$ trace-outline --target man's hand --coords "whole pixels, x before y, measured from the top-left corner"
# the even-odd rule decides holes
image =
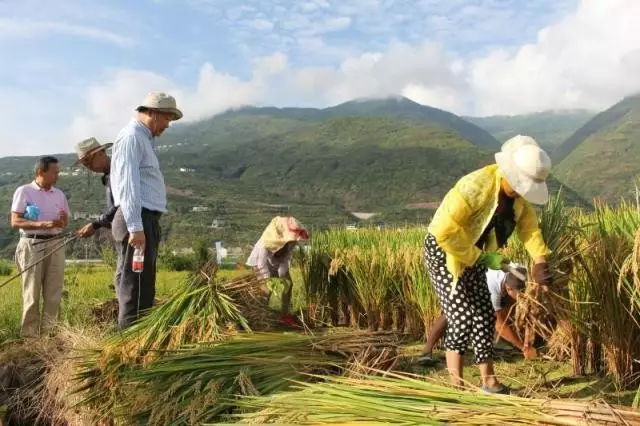
[[[75,231],[74,231],[72,235],[76,236],[80,236],[82,238],[86,238],[91,236],[95,233],[95,229],[91,223],[88,223],[81,228]]]
[[[63,228],[67,228],[66,227],[68,223],[68,215],[66,211],[64,210],[60,210],[59,213],[59,221],[61,222],[62,226],[59,227]]]
[[[65,226],[64,222],[62,220],[58,219],[59,220],[50,221],[46,221],[38,222],[39,226],[38,227],[42,229],[64,228]]]
[[[532,360],[536,358],[537,358],[537,351],[535,347],[531,346],[524,346],[522,350],[525,359],[528,360]]]
[[[144,251],[146,242],[144,231],[140,231],[136,232],[130,233],[129,238],[129,244],[135,248],[137,248]]]

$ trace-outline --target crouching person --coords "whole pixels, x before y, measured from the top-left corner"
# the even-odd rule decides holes
[[[295,320],[290,315],[291,302],[293,283],[289,272],[292,253],[298,241],[308,240],[308,232],[295,217],[284,217],[278,216],[273,218],[254,247],[247,261],[247,265],[253,267],[257,274],[264,278],[279,278],[283,281],[284,285],[281,301],[281,322],[294,324]]]

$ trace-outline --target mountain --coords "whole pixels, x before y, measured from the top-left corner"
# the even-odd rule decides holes
[[[188,125],[189,129],[185,129],[183,136],[192,138],[214,132],[221,137],[230,129],[241,122],[245,133],[241,134],[235,133],[234,137],[243,140],[247,137],[255,138],[275,133],[283,133],[289,128],[313,125],[337,117],[381,117],[392,118],[412,124],[429,124],[439,126],[449,130],[478,147],[494,150],[500,147],[498,141],[485,130],[449,112],[420,104],[403,97],[389,97],[381,99],[358,99],[324,109],[305,108],[246,107],[235,110],[228,111],[211,119]],[[256,117],[268,118],[268,123],[253,119]],[[176,129],[185,127],[176,124]]]
[[[559,147],[555,156],[556,166],[554,173],[587,198],[597,197],[607,200],[617,200],[621,197],[635,197],[635,188],[640,171],[640,94],[624,99],[610,108],[598,114],[580,128]]]
[[[508,116],[504,115],[483,117],[464,117],[464,119],[488,131],[501,143],[518,134],[533,136],[541,146],[551,154],[561,144],[579,128],[596,114],[586,110],[560,110],[558,111],[548,111],[529,114]]]
[[[428,106],[422,105],[403,97],[392,97],[392,98],[368,100],[356,100],[344,103],[322,111],[329,116],[381,116],[408,119],[413,119],[419,122],[424,123],[439,125],[454,131],[462,138],[467,140],[479,147],[490,149],[499,149],[499,142],[497,145],[495,138],[482,128],[452,113]]]
[[[162,218],[164,235],[171,245],[189,246],[196,235],[206,235],[233,244],[252,244],[271,217],[277,214],[290,213],[312,228],[358,221],[353,213],[375,213],[373,221],[392,223],[426,223],[433,209],[444,194],[464,174],[491,163],[498,144],[488,133],[452,114],[403,99],[382,100],[350,102],[324,110],[304,108],[245,108],[225,113],[203,121],[172,126],[157,142],[160,161],[169,193],[169,213]],[[73,154],[59,155],[64,167],[58,186],[68,194],[73,212],[81,215],[98,212],[103,201],[103,190],[97,176],[71,167]],[[0,158],[0,201],[8,205],[15,187],[32,179],[33,157]],[[7,244],[15,241],[15,233],[0,225],[0,240]],[[579,198],[568,188],[565,193],[572,204],[582,204]],[[560,183],[552,179],[552,188],[558,188]],[[209,226],[224,221],[224,227]],[[469,139],[462,137],[462,133],[471,135]],[[74,226],[83,223],[79,217]]]

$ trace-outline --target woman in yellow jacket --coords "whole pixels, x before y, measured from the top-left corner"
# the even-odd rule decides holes
[[[493,342],[495,319],[486,280],[487,266],[500,269],[500,259],[494,252],[505,244],[515,229],[534,262],[531,275],[536,283],[549,285],[551,277],[546,260],[549,250],[543,240],[535,212],[530,203],[543,204],[548,201],[548,191],[545,182],[551,167],[550,159],[531,137],[519,135],[505,142],[501,151],[495,155],[496,163],[473,172],[461,178],[445,197],[430,223],[425,241],[425,264],[447,320],[447,328],[445,342],[447,364],[452,384],[463,386],[463,355],[470,341],[482,374],[483,390],[493,393],[508,393],[509,389],[496,379],[493,368]]]

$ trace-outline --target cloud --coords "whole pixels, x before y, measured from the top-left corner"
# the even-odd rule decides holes
[[[447,108],[462,108],[465,87],[458,82],[450,59],[438,44],[425,44],[414,48],[403,44],[395,44],[386,51],[367,53],[346,59],[334,67],[292,67],[284,53],[279,52],[253,61],[251,77],[244,79],[218,70],[209,62],[200,67],[196,86],[191,88],[180,85],[169,78],[149,71],[137,70],[115,70],[102,77],[99,82],[87,89],[84,109],[74,117],[67,132],[69,140],[80,140],[89,136],[95,136],[106,141],[112,141],[118,131],[133,115],[133,109],[149,90],[159,90],[168,92],[175,96],[187,122],[203,119],[231,108],[252,104],[285,106],[292,105],[329,106],[355,98],[388,96],[402,94],[433,106]]]
[[[265,19],[255,19],[248,22],[249,26],[254,29],[261,31],[270,31],[273,29],[274,25],[273,23]]]
[[[57,34],[90,39],[123,47],[132,47],[136,42],[132,39],[113,32],[92,27],[70,24],[62,22],[37,21],[26,19],[14,19],[0,18],[0,39],[32,38],[43,37],[53,34]]]
[[[170,70],[114,69],[98,74],[93,82],[85,86],[80,99],[68,93],[58,93],[38,110],[56,108],[56,117],[44,119],[27,114],[41,94],[37,90],[19,95],[12,92],[5,99],[20,97],[18,105],[7,101],[5,109],[13,108],[11,114],[0,117],[2,136],[0,156],[35,146],[27,143],[14,147],[16,140],[37,141],[49,151],[65,145],[69,151],[74,142],[92,134],[109,142],[133,114],[133,109],[149,90],[164,90],[174,95],[185,114],[184,121],[199,120],[240,105],[312,106],[323,107],[358,98],[380,97],[401,94],[421,103],[467,115],[512,114],[567,108],[605,109],[625,96],[640,90],[640,32],[636,30],[640,3],[634,0],[581,0],[574,11],[551,24],[539,26],[537,34],[527,43],[510,44],[511,38],[499,47],[484,45],[482,49],[466,54],[438,40],[427,40],[417,32],[416,41],[392,42],[393,38],[375,37],[376,42],[344,45],[342,35],[362,29],[363,23],[377,22],[389,1],[359,0],[336,10],[337,3],[317,2],[294,4],[278,17],[260,10],[261,4],[253,3],[237,13],[243,25],[253,19],[263,19],[275,25],[268,33],[260,33],[259,42],[269,41],[267,54],[255,54],[254,46],[247,38],[246,62],[250,66],[241,72],[225,63],[211,61],[206,49],[191,58],[184,52],[187,64],[177,73]],[[424,0],[419,7],[439,8],[427,24],[446,33],[461,22],[462,11],[451,16],[443,2]],[[0,37],[17,37],[21,30],[29,34],[53,30],[45,28],[32,31],[10,27],[0,17]],[[366,3],[374,18],[366,18],[356,10]],[[510,32],[524,25],[522,18],[514,19]],[[43,124],[34,130],[24,125],[32,120]],[[483,5],[500,3],[494,0],[477,0]],[[469,15],[484,13],[479,9],[466,9]],[[510,14],[497,14],[497,23]],[[247,25],[239,27],[255,37]],[[458,37],[472,37],[474,29]],[[535,12],[527,9],[524,16]],[[280,41],[271,42],[272,35]],[[66,105],[57,109],[58,102]]]
[[[522,46],[512,53],[504,49],[496,49],[469,64],[469,78],[476,104],[475,112],[481,114],[512,114],[532,112],[549,109],[575,108],[604,109],[625,96],[640,90],[640,31],[636,30],[640,12],[640,2],[633,0],[614,0],[603,2],[596,0],[582,0],[575,12],[556,23],[540,30],[536,42]]]

